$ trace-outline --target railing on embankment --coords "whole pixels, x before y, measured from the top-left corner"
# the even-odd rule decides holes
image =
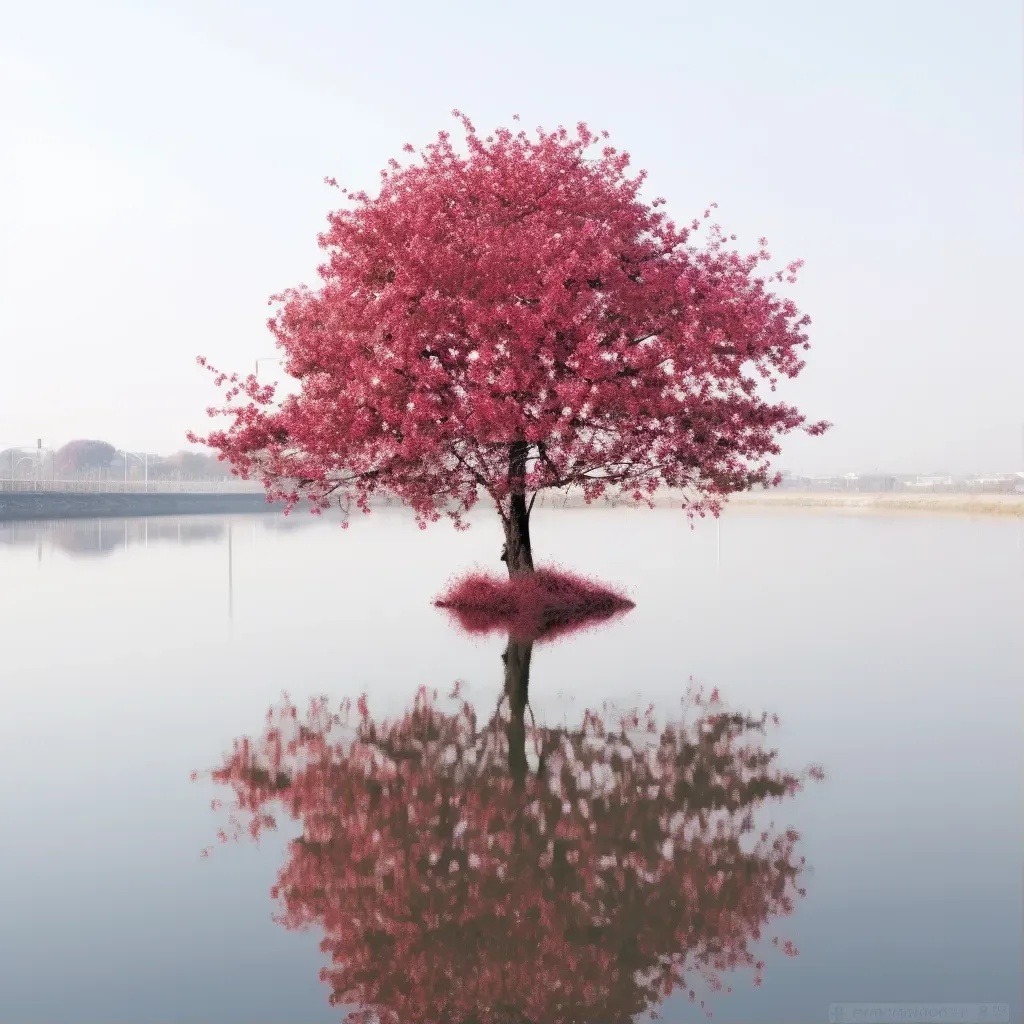
[[[0,493],[112,493],[143,494],[184,493],[221,494],[239,493],[244,494],[263,493],[264,489],[259,481],[228,479],[148,480],[104,478],[42,479],[20,478],[13,479],[0,476]]]

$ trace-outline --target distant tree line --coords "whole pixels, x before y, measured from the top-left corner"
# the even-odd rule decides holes
[[[125,473],[125,452],[106,441],[91,439],[74,439],[56,450],[12,449],[0,450],[0,476],[31,477],[35,471],[65,479],[86,476],[100,477]],[[192,450],[183,450],[167,456],[148,456],[148,477],[153,480],[200,479],[231,479],[231,466],[215,454]],[[144,463],[129,453],[128,476],[134,479],[144,472]]]

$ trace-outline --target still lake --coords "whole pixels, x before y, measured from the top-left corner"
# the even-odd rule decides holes
[[[402,511],[380,509],[343,532],[335,523],[276,516],[0,524],[0,773],[0,1022],[328,1022],[342,1019],[319,975],[321,934],[281,928],[270,893],[297,825],[253,843],[214,843],[226,816],[209,805],[223,788],[189,774],[219,765],[236,737],[259,734],[283,690],[300,706],[319,693],[336,702],[365,693],[377,718],[404,714],[420,685],[446,690],[461,679],[465,698],[491,710],[502,688],[502,637],[468,638],[431,604],[452,574],[480,566],[500,569],[498,523],[482,514],[464,534],[441,522],[422,533]],[[844,1002],[1010,1003],[1010,1021],[1021,1020],[1024,625],[1024,521],[737,511],[691,530],[682,514],[669,511],[540,510],[533,521],[536,556],[627,587],[637,607],[620,620],[533,650],[530,698],[538,719],[567,721],[605,703],[676,708],[691,680],[717,690],[730,708],[781,716],[768,741],[785,769],[820,763],[828,776],[772,810],[776,824],[798,830],[807,893],[781,928],[801,952],[793,958],[769,948],[761,987],[742,969],[708,1005],[719,1020],[827,1021],[830,1004]],[[675,993],[659,1009],[667,1021],[703,1020],[703,1011]]]

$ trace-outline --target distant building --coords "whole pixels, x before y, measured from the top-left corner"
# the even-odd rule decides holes
[[[806,475],[784,470],[781,474],[780,489],[801,492],[823,492],[850,491],[866,493],[882,493],[908,491],[1004,493],[1024,493],[1024,472],[959,477],[949,473],[915,474],[897,474],[876,472],[861,474],[852,472],[832,475]]]
[[[936,490],[945,489],[952,489],[954,486],[954,478],[950,475],[930,475],[926,476],[920,475],[912,479],[904,481],[904,486],[917,489],[932,489]]]

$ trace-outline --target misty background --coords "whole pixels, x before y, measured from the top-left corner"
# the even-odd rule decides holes
[[[587,121],[651,172],[646,197],[666,196],[670,214],[685,222],[716,200],[718,221],[748,251],[765,234],[776,263],[806,259],[794,299],[813,318],[808,370],[785,393],[811,418],[835,422],[826,438],[790,437],[777,467],[799,472],[894,470],[993,472],[1023,469],[1024,368],[1019,293],[1022,270],[1022,10],[1017,0],[929,0],[704,4],[659,0],[631,11],[613,2],[370,4],[299,0],[290,5],[232,0],[26,4],[3,0],[0,46],[0,303],[0,448],[106,437],[132,451],[172,452],[182,448],[187,428],[203,430],[218,393],[193,358],[204,353],[217,368],[247,372],[276,349],[265,325],[270,294],[316,277],[316,235],[339,196],[322,179],[375,192],[379,169],[408,141],[420,148],[442,129],[455,131],[451,108],[463,109],[484,133],[519,113],[526,129]],[[260,379],[281,378],[276,364],[266,363]]]

